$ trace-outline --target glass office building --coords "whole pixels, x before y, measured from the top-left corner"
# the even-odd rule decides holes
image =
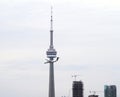
[[[106,85],[104,87],[104,97],[117,97],[117,90],[115,85],[108,85],[110,86]]]

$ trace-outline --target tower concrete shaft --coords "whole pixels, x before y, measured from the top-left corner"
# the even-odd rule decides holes
[[[55,97],[55,93],[54,80],[54,63],[52,61],[50,64],[49,79],[49,97]]]

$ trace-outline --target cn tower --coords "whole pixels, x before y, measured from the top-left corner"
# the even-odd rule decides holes
[[[51,9],[51,18],[50,23],[51,27],[50,28],[50,44],[49,48],[46,52],[46,53],[48,60],[47,58],[45,63],[49,63],[50,64],[49,73],[49,97],[55,97],[55,91],[54,78],[54,64],[57,60],[58,62],[59,57],[57,57],[57,52],[54,48],[53,43],[53,19],[52,12],[53,14],[52,10],[52,6]]]

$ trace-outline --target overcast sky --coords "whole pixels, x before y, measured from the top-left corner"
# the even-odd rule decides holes
[[[49,64],[44,64],[46,57],[46,52],[49,47],[49,41],[50,19],[50,8],[53,4],[54,30],[54,46],[58,53],[60,60],[55,63],[55,79],[56,97],[67,96],[71,97],[72,91],[71,92],[73,78],[71,76],[75,74],[79,75],[76,80],[82,80],[84,84],[84,93],[86,97],[90,94],[89,91],[102,91],[96,93],[103,97],[104,85],[109,85],[113,84],[117,86],[118,96],[120,96],[120,40],[120,0],[57,0],[52,1],[44,0],[1,0],[0,3],[0,66],[0,97],[48,97]]]

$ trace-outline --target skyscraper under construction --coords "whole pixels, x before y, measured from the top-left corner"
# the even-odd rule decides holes
[[[72,94],[73,96],[71,97],[83,97],[83,82],[81,81],[73,81]]]

